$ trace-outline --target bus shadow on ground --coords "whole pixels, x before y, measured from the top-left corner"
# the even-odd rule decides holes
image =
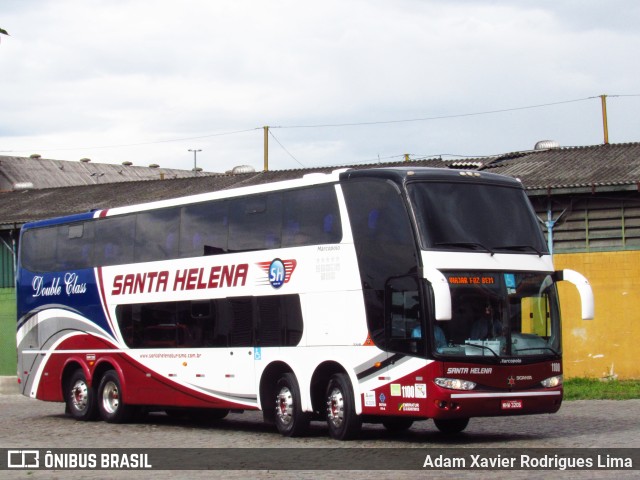
[[[372,442],[391,442],[405,445],[426,443],[436,446],[455,446],[482,443],[496,443],[508,441],[528,441],[537,440],[542,441],[549,436],[526,433],[502,432],[474,432],[470,426],[468,431],[457,434],[446,434],[439,432],[430,420],[415,422],[413,427],[407,430],[397,432],[387,430],[384,426],[376,424],[364,424],[360,436],[351,443],[365,442],[368,446]],[[276,438],[282,438],[274,425],[262,421],[262,413],[254,412],[242,414],[231,414],[223,419],[215,420],[207,420],[176,415],[170,415],[160,412],[155,412],[137,417],[132,423],[162,426],[170,428],[187,428],[205,431],[212,430],[272,435]],[[329,435],[327,425],[321,421],[312,421],[309,430],[303,438],[310,439],[327,439]]]
[[[472,419],[466,430],[457,434],[445,434],[439,431],[431,420],[417,421],[410,429],[397,432],[387,430],[384,426],[377,424],[364,424],[358,438],[346,443],[352,446],[400,446],[405,447],[416,446],[449,447],[473,445],[514,444],[523,443],[536,444],[540,447],[548,446],[549,441],[558,439],[592,435],[597,430],[600,435],[636,431],[637,425],[633,422],[611,422],[596,415],[588,421],[581,416],[560,422],[552,421],[542,421],[533,417],[513,417],[479,418]],[[129,426],[158,427],[165,429],[186,429],[202,432],[212,431],[246,433],[263,436],[270,442],[286,441],[303,443],[308,442],[315,443],[321,440],[327,440],[329,436],[326,424],[320,420],[311,422],[309,430],[304,437],[293,439],[282,437],[273,424],[265,423],[262,418],[262,412],[253,411],[240,414],[232,413],[223,419],[215,420],[184,415],[169,415],[163,412],[153,412],[136,416],[129,424],[112,425],[112,428],[125,429]],[[43,418],[58,419],[76,422],[71,416],[62,413],[53,415],[44,415]],[[91,424],[109,425],[97,420]],[[562,427],[566,422],[570,423],[570,427]]]

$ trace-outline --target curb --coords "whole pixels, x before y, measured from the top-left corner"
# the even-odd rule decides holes
[[[18,385],[16,376],[0,376],[0,394],[18,394],[20,393]]]

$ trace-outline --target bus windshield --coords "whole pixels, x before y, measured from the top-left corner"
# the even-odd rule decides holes
[[[556,288],[551,276],[545,273],[465,272],[443,272],[448,281],[452,297],[452,319],[448,321],[436,321],[433,326],[434,350],[435,355],[497,357],[558,356],[561,350],[559,309]]]
[[[461,183],[455,182],[416,182],[408,184],[408,192],[415,211],[422,249],[476,251],[512,253],[537,253],[541,255],[548,252],[544,238],[525,193],[522,189],[503,185]]]

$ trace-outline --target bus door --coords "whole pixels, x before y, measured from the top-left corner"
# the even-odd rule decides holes
[[[254,346],[254,309],[252,297],[236,297],[216,301],[217,309],[217,335],[227,343],[227,348],[220,349],[217,353],[219,364],[222,368],[220,372],[224,377],[223,384],[226,393],[233,397],[239,397],[246,398],[250,396],[255,397]]]
[[[418,279],[413,276],[392,277],[387,281],[385,289],[386,346],[389,351],[419,355],[424,356],[426,349],[426,325],[422,303],[422,296]]]
[[[387,353],[386,369],[383,374],[390,380],[387,408],[410,416],[424,411],[427,394],[427,374],[425,370],[427,353],[427,344],[431,341],[427,328],[426,309],[424,303],[425,296],[420,279],[414,276],[391,277],[385,284],[385,349]]]

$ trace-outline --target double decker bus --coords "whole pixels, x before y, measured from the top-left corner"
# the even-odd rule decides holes
[[[414,421],[432,419],[439,430],[449,433],[462,432],[471,417],[553,413],[560,408],[563,392],[560,306],[555,283],[565,280],[575,284],[581,295],[583,318],[593,318],[593,296],[586,278],[571,270],[555,271],[543,234],[519,180],[483,172],[420,168],[374,168],[308,175],[299,179],[98,211],[26,224],[21,231],[17,288],[18,381],[23,395],[47,401],[65,402],[67,412],[78,420],[102,419],[114,423],[125,422],[138,412],[162,410],[219,419],[232,411],[257,410],[285,436],[303,436],[313,420],[325,421],[331,437],[341,440],[357,437],[363,422],[381,423],[390,430],[409,429]]]

